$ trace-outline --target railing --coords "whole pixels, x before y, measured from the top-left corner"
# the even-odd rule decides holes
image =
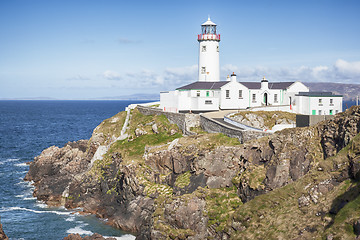
[[[199,34],[198,37],[199,42],[201,40],[215,40],[220,41],[220,34]]]

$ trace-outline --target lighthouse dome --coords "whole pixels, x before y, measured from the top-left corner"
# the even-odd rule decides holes
[[[210,17],[208,17],[208,20],[202,24],[202,26],[209,25],[216,26],[216,24],[210,20]]]

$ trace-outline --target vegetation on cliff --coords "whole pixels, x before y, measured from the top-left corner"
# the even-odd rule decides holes
[[[163,116],[143,115],[136,109],[131,112],[130,124],[127,130],[127,138],[118,140],[126,114],[121,113],[105,121],[95,129],[92,139],[67,144],[63,149],[53,147],[46,150],[31,163],[26,179],[35,181],[35,196],[47,202],[62,204],[69,208],[81,207],[86,211],[109,219],[109,224],[136,233],[139,239],[151,238],[156,239],[290,239],[328,238],[348,239],[360,234],[359,182],[360,178],[360,108],[353,107],[345,113],[336,115],[334,119],[308,128],[287,129],[275,134],[241,144],[235,139],[229,138],[221,134],[210,134],[199,131],[193,136],[183,136],[177,126],[171,123]],[[92,164],[91,160],[97,148],[103,145],[107,147],[107,152]]]

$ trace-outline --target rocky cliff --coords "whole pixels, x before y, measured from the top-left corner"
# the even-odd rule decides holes
[[[127,139],[118,140],[125,114],[121,113],[105,121],[95,129],[91,139],[66,144],[63,148],[51,147],[43,151],[30,165],[30,170],[24,179],[34,181],[35,188],[34,196],[52,205],[64,205],[68,208],[80,207],[86,212],[93,213],[100,217],[109,219],[108,224],[136,234],[138,239],[202,239],[206,238],[221,239],[276,239],[343,238],[354,237],[360,233],[360,227],[359,190],[358,186],[360,163],[360,108],[353,107],[346,112],[336,115],[334,119],[319,124],[313,127],[288,129],[266,137],[241,144],[236,140],[220,134],[210,134],[200,131],[195,136],[182,136],[176,125],[172,124],[163,116],[143,116],[135,108],[132,112]]]
[[[8,240],[9,239],[4,232],[2,226],[1,221],[0,224],[0,240]]]

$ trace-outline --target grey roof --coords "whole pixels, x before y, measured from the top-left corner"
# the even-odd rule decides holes
[[[295,95],[298,96],[303,96],[320,97],[342,97],[342,95],[336,95],[331,92],[299,92],[299,93]]]
[[[182,90],[209,89],[207,90],[219,89],[224,85],[230,82],[228,81],[207,82],[202,81],[198,81],[181,87],[176,89],[177,90]],[[285,89],[287,88],[295,82],[270,82],[268,85],[270,90],[271,89]],[[261,87],[261,82],[239,82],[249,89],[260,89]]]
[[[219,89],[224,85],[227,83],[230,83],[227,81],[209,82],[206,82],[198,81],[181,87],[176,89],[177,90],[185,90],[202,89],[209,89],[207,90]]]
[[[271,89],[286,89],[294,83],[295,82],[269,82],[268,86],[270,90]],[[251,89],[260,89],[261,87],[261,82],[239,82],[248,88]]]

